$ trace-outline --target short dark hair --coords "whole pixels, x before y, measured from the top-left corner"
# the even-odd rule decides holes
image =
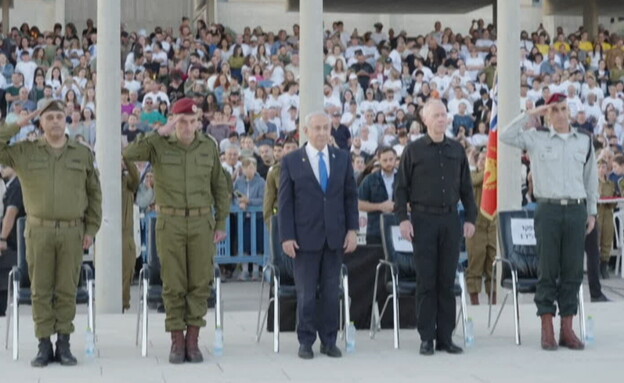
[[[392,152],[396,157],[397,153],[396,150],[393,148],[388,146],[384,146],[379,149],[377,154],[379,158],[380,157],[384,154],[390,152]]]

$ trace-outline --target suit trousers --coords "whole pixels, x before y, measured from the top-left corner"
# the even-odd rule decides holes
[[[433,214],[418,212],[412,212],[411,219],[414,231],[413,242],[417,282],[416,295],[416,304],[417,326],[422,341],[429,341],[436,340],[441,343],[451,343],[452,333],[455,327],[456,303],[454,290],[456,273],[459,256],[461,234],[460,229],[460,221],[457,213]]]
[[[583,279],[583,263],[587,214],[585,204],[563,206],[552,204],[539,203],[535,213],[534,224],[537,243],[537,250],[539,259],[538,278],[534,300],[537,307],[537,315],[556,314],[555,302],[558,303],[559,313],[562,317],[576,315],[578,306],[578,292]]]
[[[317,332],[322,344],[330,346],[335,345],[337,333],[339,327],[340,303],[340,274],[343,258],[343,249],[330,250],[326,242],[320,251],[297,251],[294,263],[294,273],[297,298],[297,311],[298,319],[297,332],[299,344],[312,346],[316,339]]]

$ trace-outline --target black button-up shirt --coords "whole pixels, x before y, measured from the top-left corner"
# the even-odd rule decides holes
[[[428,134],[409,144],[403,152],[398,173],[395,195],[397,216],[400,222],[409,219],[407,208],[407,204],[443,209],[455,209],[460,198],[464,207],[466,222],[475,223],[477,214],[477,209],[474,198],[468,161],[463,147],[457,142],[445,137],[443,141],[439,143],[433,142]]]

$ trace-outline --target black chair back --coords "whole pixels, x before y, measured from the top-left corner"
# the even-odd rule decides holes
[[[400,280],[415,280],[416,276],[416,271],[413,252],[400,252],[395,250],[392,238],[392,227],[400,225],[394,214],[385,213],[381,215],[380,222],[382,237],[382,245],[384,252],[385,259],[397,265],[399,277]]]
[[[161,266],[157,250],[156,233],[157,216],[155,213],[151,213],[146,217],[147,235],[146,241],[147,253],[147,262],[149,270],[149,286],[158,286],[162,285],[161,275],[160,277],[161,270]]]
[[[26,217],[21,217],[16,221],[17,249],[17,266],[19,271],[20,285],[19,295],[18,298],[19,304],[31,304],[31,282],[29,278],[28,265],[26,257],[26,243],[25,239]],[[88,302],[88,292],[82,269],[79,277],[76,301],[76,303],[83,304]]]
[[[538,266],[539,262],[537,254],[537,249],[536,245],[514,245],[512,233],[512,219],[529,219],[533,220],[535,212],[526,210],[519,211],[512,211],[500,212],[498,221],[499,235],[499,240],[501,252],[501,257],[508,260],[515,265],[518,275],[518,279],[536,279],[538,276]],[[511,271],[508,265],[503,263],[502,279],[511,278]]]
[[[271,216],[271,228],[270,230],[271,234],[270,238],[271,242],[271,262],[276,268],[279,275],[281,285],[294,285],[294,260],[284,253],[279,236],[278,215]]]

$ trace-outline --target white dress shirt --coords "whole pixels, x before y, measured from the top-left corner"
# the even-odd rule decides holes
[[[320,185],[319,161],[319,150],[318,150],[310,144],[308,142],[306,145],[306,153],[310,162],[313,172]],[[330,165],[328,149],[326,145],[322,151],[323,155],[323,158],[325,162],[327,170],[327,175],[329,180],[330,170]]]

